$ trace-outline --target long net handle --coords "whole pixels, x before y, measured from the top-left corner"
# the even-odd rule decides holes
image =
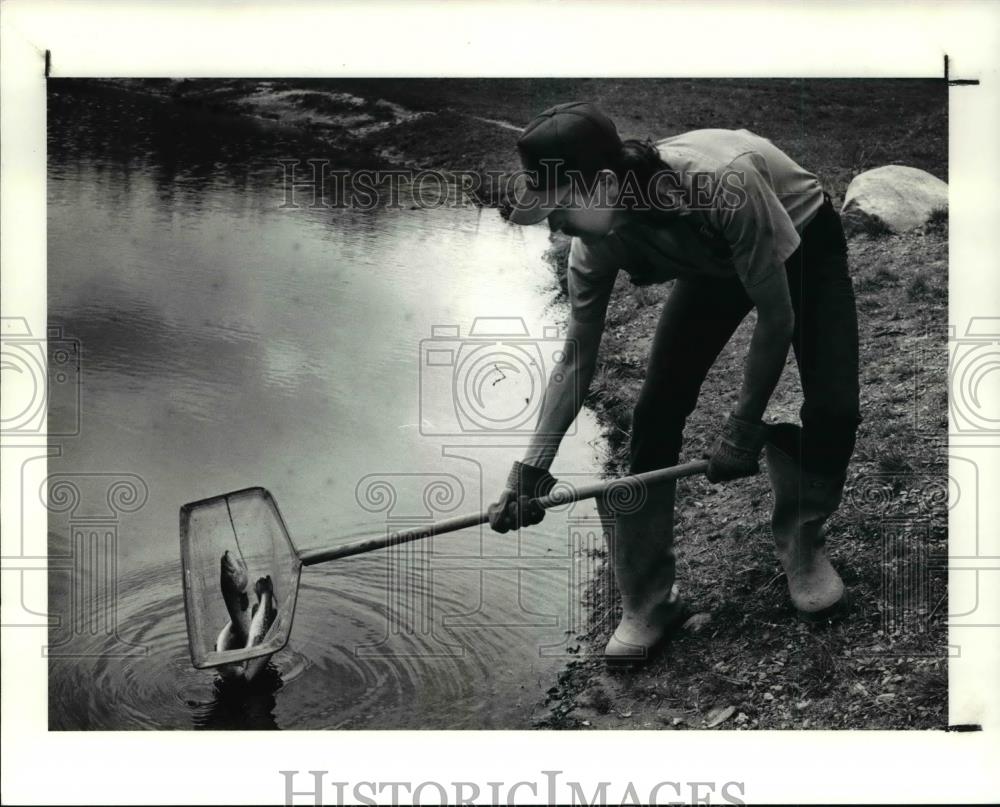
[[[593,483],[577,487],[559,486],[549,495],[536,500],[545,509],[608,494],[615,499],[620,498],[625,501],[634,500],[644,488],[704,472],[708,465],[707,461],[696,461],[688,463],[607,481]],[[450,518],[422,527],[355,542],[331,548],[308,550],[301,553],[299,558],[303,565],[312,565],[385,548],[392,546],[481,525],[488,521],[489,515],[485,512]]]

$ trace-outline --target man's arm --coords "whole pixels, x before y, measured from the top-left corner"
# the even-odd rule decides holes
[[[794,328],[794,314],[785,273],[780,265],[764,279],[746,289],[757,309],[757,319],[745,364],[743,382],[737,407],[724,424],[719,435],[707,456],[709,460],[706,476],[713,483],[755,474],[759,471],[758,457],[766,439],[767,427],[760,421],[783,369]]]
[[[500,533],[539,523],[545,516],[536,500],[550,491],[556,481],[548,472],[562,439],[578,414],[593,378],[607,309],[617,273],[616,258],[605,243],[586,244],[579,238],[572,238],[568,262],[567,282],[571,313],[564,351],[564,359],[551,373],[545,390],[538,422],[523,462],[515,462],[499,499],[489,509],[491,529]]]
[[[755,423],[760,421],[783,370],[794,329],[794,313],[784,267],[780,267],[766,279],[746,289],[757,310],[757,318],[744,368],[743,384],[734,414],[747,421]]]
[[[544,395],[540,415],[529,447],[524,458],[525,464],[547,470],[555,457],[562,439],[578,414],[591,383],[596,368],[598,352],[603,331],[603,316],[596,321],[583,323],[571,317],[564,349],[565,361],[556,367],[550,375]]]
[[[593,377],[603,329],[603,311],[596,321],[584,322],[571,318],[564,350],[566,359],[551,374],[545,391],[539,420],[523,463],[515,462],[500,498],[489,509],[491,528],[503,534],[509,530],[539,523],[544,517],[544,511],[535,500],[552,488],[555,482],[548,470],[557,452],[562,438],[578,414]]]
[[[772,187],[768,165],[761,155],[751,152],[740,156],[727,167],[722,175],[734,170],[739,179],[739,193],[735,199],[725,200],[720,196],[717,204],[709,213],[708,218],[730,244],[736,272],[757,310],[757,321],[746,362],[742,389],[734,416],[751,423],[759,423],[782,371],[794,328],[794,313],[783,263],[799,245],[800,238],[791,220]]]

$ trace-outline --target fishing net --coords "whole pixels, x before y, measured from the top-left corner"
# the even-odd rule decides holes
[[[184,505],[180,514],[181,553],[184,595],[190,651],[194,667],[201,669],[236,663],[275,653],[287,644],[295,608],[301,565],[276,503],[264,488],[249,488]],[[256,584],[269,576],[277,613],[262,641],[252,646],[219,651],[216,646],[220,633],[230,620],[221,584],[222,557],[226,553],[246,566],[246,593],[251,609],[257,601]]]

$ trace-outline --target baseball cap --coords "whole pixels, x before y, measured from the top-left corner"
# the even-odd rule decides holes
[[[542,221],[568,197],[574,176],[589,182],[602,170],[614,164],[622,145],[614,123],[591,102],[568,102],[548,108],[530,122],[516,144],[525,174],[523,181],[516,190],[509,221],[518,224],[532,224]]]

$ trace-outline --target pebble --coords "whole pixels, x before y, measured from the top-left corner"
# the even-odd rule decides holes
[[[730,705],[726,707],[720,707],[712,710],[706,718],[706,722],[707,728],[714,728],[727,720],[735,713],[735,707]]]
[[[685,621],[682,627],[683,630],[696,634],[704,630],[711,622],[711,613],[696,613]]]
[[[771,692],[768,692],[764,693],[763,698],[766,701],[772,701],[774,700],[774,696]]]

